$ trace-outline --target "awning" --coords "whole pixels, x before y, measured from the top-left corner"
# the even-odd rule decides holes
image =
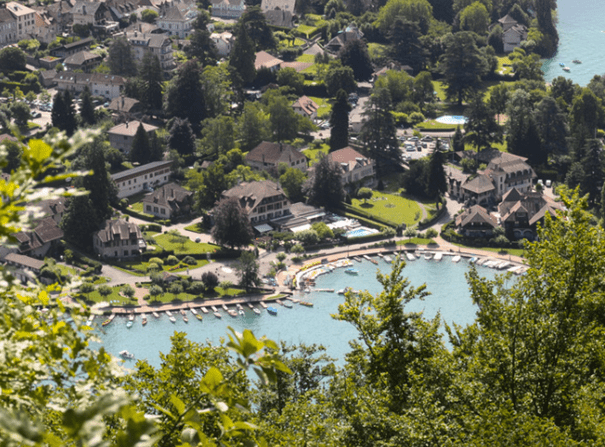
[[[273,231],[273,229],[270,225],[266,224],[260,224],[262,225],[255,226],[254,229],[258,231],[260,234],[265,233],[271,231]]]
[[[307,220],[311,220],[317,218],[325,216],[325,212],[322,212],[309,216],[306,217]]]

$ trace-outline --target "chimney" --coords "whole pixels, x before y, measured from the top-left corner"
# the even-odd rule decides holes
[[[122,108],[124,107],[124,96],[121,96],[121,100]]]
[[[128,128],[128,124],[130,123],[126,122],[126,128]]]

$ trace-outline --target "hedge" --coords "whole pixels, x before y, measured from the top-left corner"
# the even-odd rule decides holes
[[[7,90],[14,91],[18,87],[25,94],[31,91],[35,92],[36,88],[35,88],[37,84],[29,84],[17,82],[10,81],[0,80],[0,90],[9,89]]]

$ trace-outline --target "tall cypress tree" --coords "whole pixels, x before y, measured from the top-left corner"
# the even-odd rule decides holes
[[[150,162],[151,156],[151,147],[149,139],[147,133],[144,128],[142,123],[140,122],[136,132],[132,143],[132,147],[130,153],[130,157],[131,161],[136,162],[143,164]]]
[[[330,119],[331,130],[330,143],[330,152],[348,146],[348,134],[349,118],[348,114],[351,110],[346,92],[342,89],[337,92]]]
[[[162,87],[163,77],[160,62],[157,56],[149,52],[148,51],[143,58],[139,72],[142,83],[142,87],[141,98],[144,105],[147,110],[160,110],[162,107]]]
[[[254,43],[248,34],[246,27],[242,25],[237,28],[236,32],[235,41],[230,55],[229,64],[229,68],[234,78],[234,83],[245,85],[251,83],[256,76],[255,61],[255,48]],[[236,80],[241,82],[235,82]]]
[[[64,126],[63,130],[70,136],[74,133],[77,128],[76,116],[75,107],[72,96],[68,90],[64,91],[63,99],[65,110],[65,117]]]
[[[92,97],[88,86],[86,86],[80,96],[81,101],[82,100],[80,108],[80,115],[84,124],[91,125],[95,123],[96,119],[95,120],[94,106],[92,102]]]
[[[200,66],[194,61],[189,61],[182,66],[178,72],[177,76],[170,82],[165,97],[165,112],[170,117],[178,117],[184,119],[188,119],[195,133],[200,131],[200,123],[206,116],[206,110],[205,99],[200,74]]]
[[[54,97],[53,101],[53,105],[51,113],[51,121],[53,126],[61,130],[65,130],[66,109],[62,94],[59,90]]]

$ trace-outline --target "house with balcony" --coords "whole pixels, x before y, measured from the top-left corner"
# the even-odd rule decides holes
[[[135,59],[140,63],[146,53],[150,53],[158,57],[162,70],[166,72],[173,70],[175,66],[171,41],[168,36],[161,34],[142,33],[138,31],[127,32],[127,39],[133,51]]]
[[[107,6],[102,2],[77,1],[71,10],[72,24],[76,25],[85,25],[100,26],[112,20],[112,16]]]
[[[455,225],[458,233],[468,237],[491,237],[493,234],[495,229],[498,225],[497,219],[489,213],[486,209],[479,205],[473,205],[473,206],[465,210],[455,218]]]
[[[66,69],[70,71],[80,70],[83,72],[88,73],[100,65],[102,61],[102,57],[100,55],[86,51],[81,51],[68,57],[64,60],[63,64]]]
[[[121,95],[123,89],[125,84],[125,79],[120,76],[111,75],[99,73],[78,73],[71,71],[64,71],[56,74],[53,81],[56,82],[58,90],[69,90],[75,96],[79,95],[84,89],[84,87],[88,87],[93,96],[102,96],[107,99],[112,99]]]
[[[16,17],[12,15],[10,11],[3,7],[0,7],[0,45],[4,46],[5,45],[14,43],[18,42],[18,22]]]
[[[514,18],[507,14],[507,15],[499,19],[498,23],[501,27],[503,32],[502,37],[503,48],[505,53],[511,52],[516,48],[520,46],[522,42],[526,40],[528,35],[528,30],[526,26],[517,22]]]
[[[277,171],[280,163],[284,163],[290,167],[306,172],[307,168],[307,160],[305,155],[297,149],[287,144],[263,141],[246,155],[246,163],[253,168],[261,170],[273,170]]]
[[[264,181],[244,182],[222,193],[222,199],[235,198],[246,213],[252,225],[258,232],[262,233],[273,229],[268,223],[272,220],[289,215],[291,203],[279,185],[274,182],[269,180]]]
[[[45,264],[44,261],[16,253],[9,253],[3,259],[8,268],[7,269],[13,276],[23,284],[30,282],[35,283],[37,278]]]
[[[369,159],[350,147],[346,147],[327,154],[329,159],[340,167],[341,173],[341,181],[345,187],[351,183],[358,182],[365,186],[370,186],[374,184],[375,178],[375,160]]]
[[[227,31],[219,33],[213,33],[209,36],[216,46],[218,57],[228,57],[232,49],[234,40],[232,32]]]
[[[298,114],[306,117],[312,120],[317,119],[317,112],[319,108],[318,104],[313,101],[313,100],[306,96],[300,96],[292,105],[293,110]]]
[[[173,1],[164,12],[157,20],[157,26],[170,36],[176,36],[180,39],[184,39],[190,35],[193,30],[193,24],[198,14],[196,3],[190,3],[178,1]]]
[[[164,219],[170,219],[174,217],[184,216],[190,213],[193,205],[193,192],[186,189],[174,183],[170,183],[159,187],[152,193],[144,197],[142,201],[144,212]]]
[[[93,234],[93,248],[95,252],[103,258],[127,258],[140,255],[146,248],[146,243],[138,226],[134,223],[121,219],[105,221],[102,229]]]
[[[146,190],[150,191],[154,187],[160,186],[168,182],[170,178],[172,161],[169,160],[165,161],[157,161],[143,165],[117,173],[111,175],[110,177],[115,184],[118,190],[117,195],[118,198],[125,198]]]

